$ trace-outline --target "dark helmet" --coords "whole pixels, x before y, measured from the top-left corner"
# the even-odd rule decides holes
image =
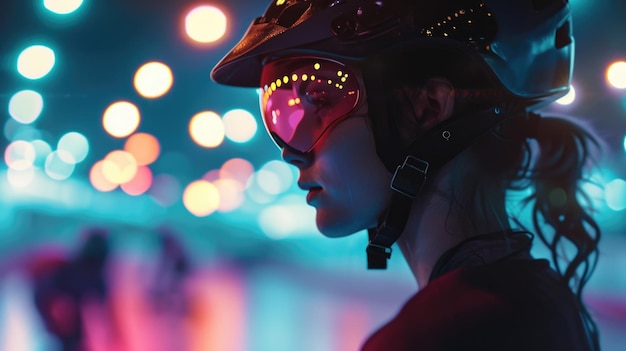
[[[379,157],[394,175],[391,185],[393,197],[386,216],[376,229],[369,229],[370,241],[367,248],[369,268],[384,268],[391,253],[391,246],[403,231],[413,199],[422,189],[428,173],[440,167],[470,145],[475,139],[500,123],[505,117],[524,116],[531,110],[551,102],[566,94],[569,89],[572,71],[574,42],[571,33],[571,15],[567,0],[274,0],[263,16],[254,20],[244,37],[213,69],[212,78],[219,83],[238,86],[259,87],[264,63],[285,56],[294,55],[327,57],[359,65],[367,92],[368,111]],[[430,75],[451,79],[453,85],[476,102],[478,109],[467,116],[455,118],[431,129],[407,147],[398,143],[397,128],[393,124],[394,109],[393,96],[386,95],[399,86],[393,84],[418,83]]]
[[[445,51],[458,59],[449,64],[448,68],[471,64],[471,69],[463,69],[464,74],[474,74],[484,81],[486,76],[513,96],[524,100],[526,106],[533,107],[551,102],[566,94],[569,88],[572,70],[574,42],[571,33],[571,15],[567,0],[304,0],[273,0],[263,16],[255,19],[242,39],[213,69],[212,77],[216,82],[228,85],[258,87],[263,61],[277,54],[298,53],[314,54],[358,61],[389,52],[401,52],[406,49],[421,51],[422,55],[431,51]],[[472,77],[462,78],[471,81]]]

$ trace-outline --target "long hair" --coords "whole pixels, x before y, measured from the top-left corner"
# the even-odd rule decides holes
[[[525,227],[521,218],[511,216],[508,220],[525,230],[535,233],[550,252],[552,264],[562,281],[570,287],[574,293],[593,348],[599,349],[599,340],[597,328],[583,301],[583,290],[595,269],[598,258],[598,244],[601,237],[601,229],[593,217],[593,209],[591,200],[582,188],[589,179],[588,173],[595,160],[593,152],[601,148],[600,142],[588,128],[576,120],[560,116],[541,116],[531,113],[526,116],[514,116],[481,138],[468,150],[472,155],[465,162],[476,162],[472,165],[460,164],[466,171],[458,172],[463,178],[463,193],[464,203],[458,204],[468,211],[470,218],[485,218],[508,191],[530,190],[521,202],[522,207],[530,206],[530,217],[533,231]]]

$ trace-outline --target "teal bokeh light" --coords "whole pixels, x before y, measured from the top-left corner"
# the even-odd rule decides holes
[[[626,181],[622,179],[618,178],[611,181],[607,184],[605,188],[605,192],[606,200],[608,207],[615,211],[621,211],[626,209]]]

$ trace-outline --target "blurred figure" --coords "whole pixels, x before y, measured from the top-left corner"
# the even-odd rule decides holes
[[[45,257],[41,258],[35,258],[31,268],[31,274],[33,278],[34,300],[36,308],[40,315],[46,328],[59,342],[60,350],[67,351],[88,351],[85,341],[85,323],[83,309],[86,304],[103,306],[107,305],[108,288],[106,273],[110,250],[107,231],[100,229],[91,229],[86,232],[86,238],[83,244],[74,257],[49,259]]]
[[[188,287],[188,283],[191,272],[190,260],[176,232],[167,227],[159,227],[157,231],[157,243],[158,247],[153,268],[153,274],[147,288],[150,300],[150,311],[153,315],[152,328],[152,333],[160,336],[158,345],[151,346],[153,351],[190,350],[188,336],[189,321],[193,307]]]
[[[184,314],[186,310],[185,295],[185,280],[191,272],[191,267],[189,259],[181,243],[174,232],[170,228],[162,227],[157,230],[159,251],[156,258],[156,267],[154,276],[150,286],[152,299],[157,312],[166,310],[172,312],[179,312]]]

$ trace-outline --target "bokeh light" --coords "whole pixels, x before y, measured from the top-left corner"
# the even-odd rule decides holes
[[[199,6],[189,11],[185,18],[185,33],[194,41],[200,43],[209,43],[214,42],[222,38],[226,31],[227,21],[226,15],[221,10],[216,7],[208,5]]]
[[[219,191],[215,185],[205,180],[197,180],[190,183],[185,189],[183,193],[183,202],[186,209],[195,216],[202,217],[210,215],[218,209],[220,201]]]
[[[242,143],[247,142],[254,137],[258,128],[257,123],[253,115],[245,109],[234,109],[224,113],[223,120],[225,130],[225,134],[228,139],[238,143]]]
[[[288,206],[278,205],[272,205],[262,210],[259,215],[258,220],[259,225],[263,232],[269,237],[276,240],[285,238],[290,234],[292,229],[296,224],[293,209]]]
[[[225,178],[221,178],[214,181],[213,183],[217,189],[219,194],[219,202],[218,211],[223,212],[228,212],[232,211],[236,209],[242,204],[244,197],[243,192],[244,188],[238,181],[234,179]]]
[[[89,144],[87,138],[83,134],[76,132],[68,132],[61,137],[57,145],[57,150],[63,150],[73,157],[71,160],[64,160],[67,162],[79,163],[83,161],[86,157],[89,151]]]
[[[10,136],[9,140],[13,141],[18,140],[22,140],[31,141],[42,138],[42,131],[36,128],[31,125],[23,125],[16,122],[12,119],[7,120],[7,126],[10,122],[14,122],[17,126],[16,128],[12,128],[12,131],[9,132],[7,131]]]
[[[74,158],[67,151],[61,150],[51,152],[46,158],[45,163],[45,171],[48,176],[53,179],[58,180],[64,180],[70,177],[74,171],[75,167],[74,163],[66,161]]]
[[[606,184],[605,188],[605,192],[606,202],[608,207],[615,211],[620,211],[626,209],[626,181],[618,178],[611,181]]]
[[[105,161],[101,160],[95,163],[94,163],[90,170],[89,177],[90,182],[95,189],[102,192],[108,192],[114,190],[119,185],[115,183],[108,180],[104,173],[104,162]]]
[[[255,171],[249,179],[246,185],[245,192],[246,196],[257,204],[265,205],[270,203],[276,199],[277,195],[268,193],[260,187],[259,183],[259,173]]]
[[[53,50],[48,47],[41,45],[34,45],[25,49],[19,54],[17,62],[17,70],[24,77],[32,80],[39,79],[45,76],[51,71],[55,64],[55,55]]]
[[[171,69],[164,63],[154,61],[143,64],[135,73],[133,82],[136,90],[140,95],[146,98],[157,98],[162,96],[169,91],[173,83],[173,75]]]
[[[9,113],[12,118],[18,122],[24,124],[29,124],[35,121],[41,114],[44,105],[42,96],[38,92],[31,90],[23,90],[14,94],[9,101]]]
[[[248,161],[244,159],[240,158],[232,158],[225,162],[221,167],[219,171],[219,177],[224,178],[233,179],[239,182],[242,186],[242,188],[245,187],[248,181],[254,172],[254,168],[252,164]]]
[[[219,146],[223,141],[225,135],[223,122],[219,115],[212,111],[202,111],[193,116],[189,124],[189,132],[194,142],[203,147],[211,148]]]
[[[263,165],[257,172],[257,181],[260,188],[269,194],[273,194],[275,195],[284,192],[291,187],[293,180],[293,174],[291,168],[284,162],[276,160],[272,160]]]
[[[113,137],[120,138],[126,137],[135,131],[139,125],[140,121],[140,113],[138,108],[133,103],[126,101],[117,101],[108,106],[103,114],[102,123],[105,130],[108,133]]]
[[[160,153],[160,144],[156,137],[148,133],[135,133],[127,139],[124,145],[124,150],[133,155],[138,165],[142,166],[152,164],[158,157]]]
[[[25,169],[7,169],[7,179],[9,183],[12,187],[19,188],[24,188],[29,186],[33,183],[35,176],[35,169],[33,167]]]
[[[315,209],[305,204],[300,196],[294,195],[287,195],[281,199],[280,203],[268,206],[261,211],[257,218],[258,223],[265,235],[273,239],[279,239],[310,235],[317,235],[318,231],[315,224]]]
[[[43,3],[45,8],[54,13],[63,15],[71,13],[78,9],[82,4],[84,0],[44,0]]]
[[[19,170],[23,170],[28,169],[32,167],[36,157],[36,151],[33,145],[26,141],[22,140],[18,140],[9,144],[5,150],[4,159],[7,166],[11,169]]]
[[[576,91],[573,85],[570,85],[570,89],[568,93],[564,96],[557,100],[556,102],[561,105],[569,105],[573,103],[575,101],[576,97]]]
[[[611,64],[607,69],[606,74],[606,78],[609,84],[614,87],[620,89],[626,89],[626,61],[618,61]]]
[[[120,185],[121,189],[126,193],[133,196],[137,196],[145,193],[150,187],[152,185],[153,177],[151,170],[145,166],[139,166],[133,178],[129,181]]]
[[[117,184],[123,184],[130,181],[136,174],[138,167],[134,157],[128,152],[121,150],[113,150],[107,154],[103,160],[103,174],[109,182]]]
[[[46,158],[52,151],[50,144],[43,140],[38,139],[30,142],[33,147],[35,151],[36,155],[34,163],[35,166],[41,166],[42,169]]]
[[[213,182],[219,179],[220,179],[220,171],[217,169],[212,169],[204,174],[201,179],[206,180],[210,182]]]
[[[30,124],[23,124],[18,122],[12,118],[6,118],[4,124],[3,133],[6,139],[10,141],[23,140],[29,141],[43,138],[42,137],[42,132]]]

